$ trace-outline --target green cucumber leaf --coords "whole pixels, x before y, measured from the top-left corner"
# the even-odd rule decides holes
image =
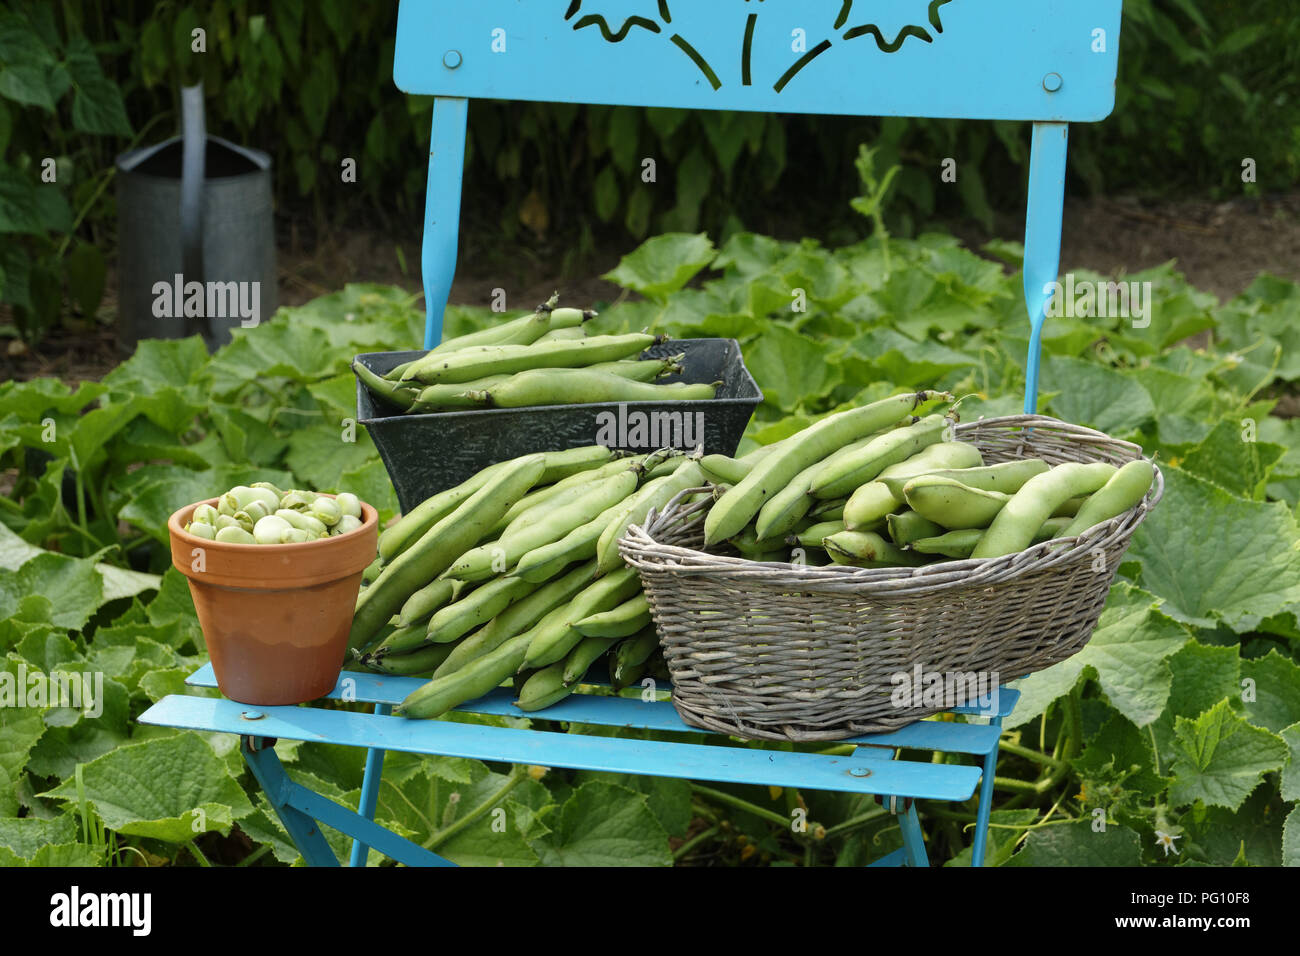
[[[97,675],[92,674],[93,692],[97,697],[88,709],[84,706],[79,710],[52,708],[46,710],[44,716],[48,729],[31,753],[27,768],[35,775],[65,779],[72,775],[79,763],[87,763],[108,754],[129,741],[130,693],[116,679],[105,677],[100,687]],[[58,670],[70,673],[89,672],[84,662],[70,663],[59,666]]]
[[[687,781],[674,778],[663,778],[638,775],[589,771],[575,775],[575,782],[599,781],[646,794],[649,807],[670,837],[685,838],[693,816],[690,785]]]
[[[317,491],[331,493],[345,490],[342,481],[343,474],[363,467],[378,456],[368,432],[354,424],[349,427],[330,425],[311,426],[294,431],[290,438],[286,462],[298,479],[298,485]]]
[[[701,270],[710,264],[715,256],[715,249],[707,234],[666,233],[648,240],[631,253],[623,257],[617,267],[601,277],[654,300],[661,300],[682,288]]]
[[[29,595],[57,595],[59,601],[53,605],[49,624],[78,631],[104,602],[104,580],[92,561],[44,551],[29,559],[14,573],[0,577],[0,617],[11,616],[17,612],[20,602]]]
[[[338,420],[344,417],[355,417],[357,412],[357,379],[350,369],[348,372],[322,380],[308,386],[308,391],[327,414],[333,413],[332,420]]]
[[[1008,728],[1022,726],[1042,714],[1051,702],[1071,690],[1084,672],[1097,678],[1111,705],[1140,728],[1154,721],[1165,707],[1172,681],[1168,659],[1189,640],[1188,632],[1163,613],[1163,606],[1148,592],[1123,582],[1113,586],[1095,632],[1087,645],[1075,656],[1009,685],[1021,691],[1021,699],[1005,724]]]
[[[836,350],[780,326],[773,326],[770,330],[745,348],[745,363],[756,380],[762,382],[764,402],[785,413],[795,411],[803,400],[820,398],[829,394],[839,382],[840,376],[834,356]]]
[[[668,847],[668,835],[651,810],[646,795],[600,781],[592,781],[577,787],[559,810],[546,821],[553,831],[543,845],[542,864],[548,866],[671,866],[673,859]]]
[[[274,388],[267,379],[283,378],[304,384],[325,376],[343,374],[347,369],[352,357],[332,348],[329,335],[324,331],[300,322],[274,320],[253,328],[232,328],[232,341],[216,352],[205,370],[205,375],[215,396],[224,400],[255,381]]]
[[[1059,392],[1050,402],[1050,414],[1069,422],[1087,426],[1117,437],[1127,436],[1155,418],[1156,407],[1151,397],[1139,382],[1122,373],[1083,359],[1054,355],[1043,358],[1042,384]]]
[[[30,817],[18,818],[0,818],[0,847],[9,850],[19,859],[32,860],[43,846],[72,843],[76,840],[77,828],[71,815],[63,814],[47,820]]]
[[[1178,715],[1175,725],[1175,745],[1176,756],[1172,770],[1174,780],[1169,789],[1170,804],[1182,806],[1198,800],[1207,805],[1236,810],[1259,784],[1265,773],[1280,769],[1288,756],[1286,744],[1276,735],[1252,726],[1234,713],[1228,701],[1224,700],[1194,719]]]
[[[472,782],[467,783],[448,783],[427,767],[405,776],[400,785],[385,778],[380,788],[375,818],[385,825],[398,824],[413,834],[412,839],[458,865],[491,866],[537,866],[538,856],[516,824],[517,817],[507,806],[506,796],[514,797],[517,790],[541,786],[526,778],[501,796],[498,802],[484,808],[485,802],[504,790],[508,777],[490,771],[479,761],[471,761]],[[483,812],[461,828],[444,837],[439,836],[478,808],[483,808]]]
[[[301,859],[300,853],[272,811],[267,809],[267,805],[262,805],[238,821],[238,828],[251,840],[256,844],[269,846],[275,859],[284,864],[293,864]]]
[[[1130,791],[1144,799],[1156,798],[1169,786],[1169,780],[1156,774],[1154,753],[1149,736],[1121,714],[1113,714],[1086,746],[1082,754],[1072,762],[1072,768],[1082,781],[1083,804],[1088,807],[1100,806],[1108,809],[1121,800],[1123,791]]]
[[[1281,866],[1294,867],[1300,866],[1300,808],[1293,807],[1285,822],[1283,836]]]
[[[741,276],[746,277],[764,274],[772,270],[795,250],[796,244],[778,240],[765,236],[748,232],[738,232],[728,238],[712,262],[713,267],[724,271],[727,276]]]
[[[1187,827],[1188,842],[1193,842],[1211,863],[1218,865],[1282,866],[1283,813],[1277,803],[1276,792],[1269,787],[1256,788],[1240,808],[1235,811],[1216,806],[1181,816],[1180,822]]]
[[[1024,847],[1003,865],[1008,866],[1075,866],[1108,867],[1137,866],[1141,864],[1141,851],[1138,833],[1119,824],[1109,824],[1100,832],[1094,830],[1090,819],[1072,822],[1045,826],[1031,831],[1026,839]]]
[[[289,444],[288,440],[276,435],[266,423],[238,408],[218,406],[212,410],[212,420],[231,461],[270,468],[276,465]]]
[[[1280,788],[1281,799],[1292,802],[1300,801],[1300,721],[1278,732],[1288,749],[1288,760],[1281,775]]]
[[[1241,421],[1219,421],[1208,435],[1179,462],[1179,467],[1184,471],[1202,478],[1243,498],[1262,500],[1266,484],[1275,465],[1287,451],[1285,447],[1267,442],[1244,439]]]
[[[1253,682],[1253,700],[1246,699],[1246,690],[1241,691],[1244,702],[1241,715],[1252,724],[1277,733],[1300,720],[1300,667],[1273,648],[1265,657],[1241,660],[1241,677]]]
[[[1264,619],[1300,605],[1300,529],[1293,514],[1282,504],[1247,501],[1175,467],[1163,466],[1166,488],[1164,497],[1134,534],[1129,558],[1140,563],[1142,585],[1165,600],[1164,611],[1179,620],[1202,627],[1214,627],[1219,621],[1241,634],[1254,628]]]
[[[228,836],[232,824],[254,810],[238,781],[231,776],[226,763],[196,734],[183,733],[137,743],[125,744],[86,764],[83,771],[85,797],[108,828],[119,833],[179,843],[214,830]],[[74,805],[79,801],[75,781],[69,780],[44,795]]]
[[[7,867],[95,867],[108,865],[104,853],[96,847],[76,842],[66,842],[59,844],[43,846],[29,858],[23,858],[4,847],[0,847],[0,866]]]
[[[1011,810],[993,810],[990,814],[990,822],[983,866],[1003,866],[1012,856],[1025,829],[1007,829],[1009,828],[1027,828],[1037,820],[1039,813],[1036,809],[1015,809]],[[968,867],[972,865],[973,856],[972,847],[968,846],[943,865],[947,867]]]
[[[169,567],[162,576],[158,596],[147,605],[147,615],[150,623],[157,629],[180,622],[197,624],[197,614],[187,578],[174,567]],[[189,634],[173,632],[177,634],[177,639],[163,641],[174,647],[183,647],[182,639]]]
[[[197,335],[180,339],[144,339],[137,342],[131,356],[104,377],[103,384],[115,394],[128,395],[150,393],[163,388],[183,390],[197,382],[209,361],[209,353],[201,337]]]
[[[41,708],[15,706],[17,686],[21,674],[25,677],[26,670],[21,661],[12,654],[0,660],[0,701],[5,701],[5,706],[0,706],[0,816],[14,817],[18,814],[19,804],[16,788],[28,760],[29,755],[46,731]]]

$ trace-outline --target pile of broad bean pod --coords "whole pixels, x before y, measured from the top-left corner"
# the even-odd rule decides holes
[[[637,574],[623,563],[616,544],[627,529],[690,488],[716,496],[704,522],[706,547],[729,546],[755,561],[806,561],[811,553],[834,563],[871,567],[906,567],[949,558],[991,558],[1022,550],[1036,541],[1078,534],[1137,505],[1155,477],[1150,462],[1058,464],[1029,459],[986,465],[977,447],[950,438],[951,413],[912,414],[952,396],[920,390],[828,416],[794,435],[739,458],[712,454],[700,459],[672,449],[628,457],[599,445],[527,456],[488,466],[466,482],[428,499],[380,535],[381,572],[359,597],[350,643],[362,664],[391,674],[432,675],[432,680],[408,696],[395,712],[412,717],[435,717],[514,678],[521,710],[540,710],[570,694],[592,664],[608,653],[615,686],[627,686],[649,669],[663,673],[650,611]]]
[[[354,361],[353,370],[372,393],[409,414],[480,408],[503,408],[612,402],[701,400],[715,397],[715,384],[678,382],[655,385],[657,378],[682,372],[683,354],[657,359],[636,360],[643,351],[660,340],[647,332],[586,337],[580,324],[596,313],[554,306],[554,298],[533,313],[481,331],[449,339],[421,357],[402,364],[382,376]]]
[[[634,683],[649,669],[662,673],[661,665],[650,659],[658,646],[638,576],[621,561],[616,542],[630,524],[643,522],[652,508],[660,509],[679,492],[706,483],[696,459],[673,449],[631,456],[598,445],[531,455],[488,466],[461,485],[432,496],[382,533],[379,543],[381,570],[359,597],[350,642],[362,664],[385,673],[434,676],[432,681],[406,699],[397,712],[412,717],[434,717],[518,675],[520,709],[538,710],[568,695],[593,664],[610,651],[610,674],[616,687]]]

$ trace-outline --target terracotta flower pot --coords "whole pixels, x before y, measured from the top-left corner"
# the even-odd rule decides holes
[[[351,533],[297,544],[271,545],[226,543],[200,538],[182,530],[199,504],[217,505],[217,497],[180,508],[168,521],[173,565],[186,576],[221,693],[233,701],[263,706],[293,704],[317,699],[333,690],[344,663],[347,642],[363,572],[376,556],[378,515],[373,507],[362,502],[363,527]]]

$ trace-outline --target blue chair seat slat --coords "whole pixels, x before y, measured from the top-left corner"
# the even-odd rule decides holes
[[[427,682],[427,678],[395,676],[363,671],[343,671],[333,689],[325,697],[329,699],[354,701],[363,703],[397,705],[409,694]],[[218,688],[212,665],[208,662],[186,678],[186,685],[208,688]],[[597,686],[607,685],[608,681],[597,675],[598,665],[592,667],[592,675],[584,683]],[[671,690],[671,683],[662,680],[658,685],[658,690]]]
[[[604,726],[618,726],[647,730],[707,734],[711,732],[685,724],[668,701],[644,702],[638,698],[606,697],[576,694],[536,714],[527,714],[512,705],[513,694],[504,688],[455,708],[459,712],[516,717],[531,717]],[[848,738],[841,743],[855,743],[983,755],[996,748],[999,731],[989,726],[935,721],[919,721],[896,731]],[[422,678],[399,677],[347,671],[328,697],[365,703],[394,705],[425,682]],[[194,673],[186,682],[192,686],[216,687],[210,663]],[[1018,696],[1018,692],[1004,690],[1003,694]],[[353,679],[356,685],[349,687],[343,683]]]
[[[983,707],[977,704],[956,706],[951,708],[951,712],[958,715],[1005,718],[1010,715],[1014,709],[1020,697],[1020,691],[1003,686],[999,688],[996,708]]]
[[[850,757],[589,736],[441,721],[412,721],[397,717],[298,707],[261,707],[259,719],[249,720],[242,716],[254,708],[222,699],[171,695],[160,700],[139,718],[142,723],[205,731],[330,743],[392,751],[472,758],[521,764],[715,781],[866,793],[885,793],[922,799],[965,800],[973,794],[981,774],[980,768],[901,760],[868,762]],[[853,768],[870,770],[864,777],[849,773]]]
[[[993,751],[998,746],[1001,730],[998,726],[965,724],[931,720],[921,720],[889,733],[865,735],[842,742],[849,743],[911,749],[973,754],[982,756]]]

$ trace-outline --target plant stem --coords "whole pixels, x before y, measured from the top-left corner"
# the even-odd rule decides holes
[[[113,546],[121,550],[122,540],[117,528],[117,522],[111,519],[108,510],[104,507],[103,491],[99,482],[92,481],[88,486],[87,491],[90,497],[91,504],[97,514],[109,524],[113,537]]]
[[[505,782],[497,791],[487,797],[483,802],[468,813],[441,830],[434,833],[424,844],[426,849],[436,849],[439,845],[458,833],[491,809],[527,777],[527,768],[521,765],[514,765]]]
[[[1070,729],[1069,742],[1067,746],[1067,754],[1071,757],[1077,753],[1083,741],[1082,732],[1081,696],[1080,685],[1076,684],[1066,699],[1067,717],[1069,721]]]
[[[719,819],[718,815],[713,808],[710,807],[702,801],[696,800],[692,800],[692,812],[696,815],[712,823],[718,823]]]
[[[198,847],[193,839],[186,841],[186,846],[202,868],[210,868],[212,864]]]
[[[686,857],[688,853],[701,843],[712,837],[719,831],[720,826],[714,825],[696,835],[681,845],[673,854],[674,861],[678,861]]]
[[[1039,792],[1037,784],[998,776],[994,777],[994,787],[998,789],[1011,790],[1029,794],[1034,794]]]
[[[1055,768],[1060,766],[1060,761],[1030,748],[1023,747],[1010,741],[1005,740],[1000,743],[1001,750],[1024,758],[1033,761]]]
[[[994,829],[1021,830],[1027,832],[1034,829],[1045,826],[1062,825],[1078,822],[1079,818],[1063,817],[1061,819],[1051,820],[1043,820],[1033,824],[1002,824],[990,822],[988,825],[990,829]],[[1114,820],[1107,823],[1113,824]]]
[[[1040,821],[1032,826],[1040,826],[1046,824],[1055,812],[1060,808],[1062,803],[1065,799],[1065,792],[1062,793],[1057,800]],[[1067,813],[1067,820],[1073,819]]]
[[[1059,754],[1053,759],[1058,761],[1050,776],[1031,784],[995,776],[995,786],[1040,795],[1049,792],[1067,777],[1071,769],[1070,762],[1079,751],[1082,741],[1080,688],[1077,684],[1064,699],[1065,715],[1065,726],[1058,736],[1055,749]]]
[[[1064,726],[1058,730],[1054,744],[1052,753],[1053,759],[1059,760],[1063,753],[1066,740],[1066,735],[1064,731]]]
[[[79,528],[88,539],[97,540],[89,532],[87,521],[85,484],[84,483],[81,469],[77,466],[74,471],[78,514],[77,515],[77,523]]]
[[[888,811],[882,808],[877,808],[828,828],[826,834],[826,839],[839,835],[880,818],[888,815]]]
[[[122,861],[122,855],[127,852],[133,852],[142,861],[144,866],[148,867],[149,863],[148,859],[141,850],[133,846],[126,844],[118,847],[114,865],[119,866],[123,866],[127,865]]]
[[[724,792],[692,783],[691,788],[693,792],[716,800],[757,816],[785,828],[789,827],[791,821],[772,811],[758,806],[743,799]]]
[[[259,860],[268,853],[272,848],[268,845],[262,845],[257,849],[235,865],[239,867],[249,866]]]

